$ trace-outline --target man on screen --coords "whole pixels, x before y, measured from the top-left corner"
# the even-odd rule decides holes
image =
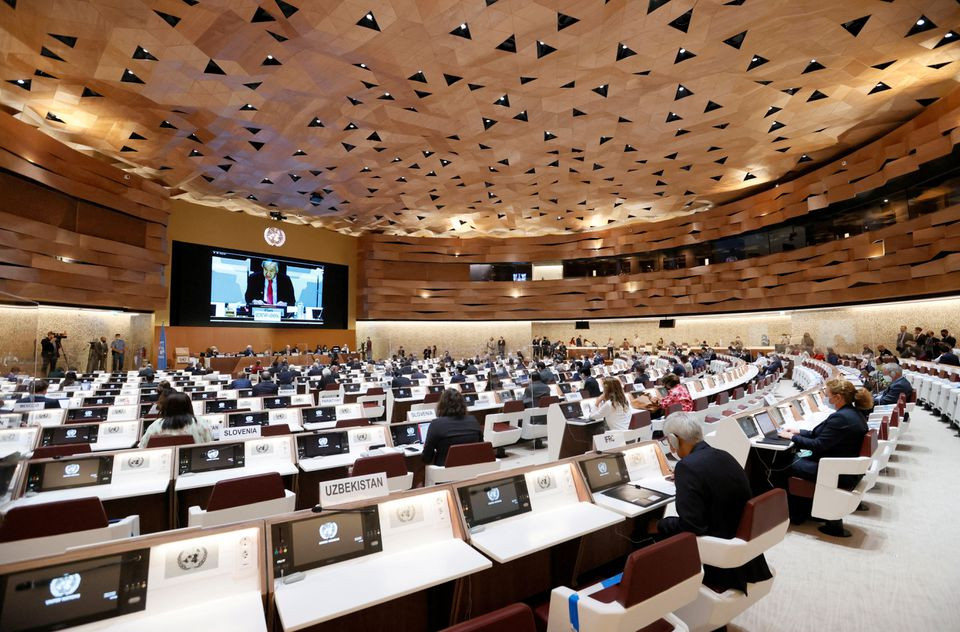
[[[262,272],[252,274],[248,276],[245,297],[245,301],[249,304],[257,306],[269,305],[283,307],[295,303],[293,284],[289,277],[285,274],[280,274],[277,262],[270,260],[264,260],[261,265]]]

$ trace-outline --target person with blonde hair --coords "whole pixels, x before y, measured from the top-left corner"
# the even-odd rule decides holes
[[[834,411],[811,431],[785,428],[780,431],[780,436],[792,441],[796,448],[810,452],[794,461],[789,468],[789,475],[816,482],[820,458],[847,458],[859,456],[864,435],[868,432],[866,415],[873,407],[873,398],[866,389],[856,387],[849,381],[842,379],[831,379],[824,384],[824,393]],[[861,476],[841,475],[839,483],[842,488],[851,489],[860,481]],[[796,519],[792,510],[791,517]]]
[[[630,420],[633,412],[628,403],[620,381],[615,378],[608,378],[603,381],[603,392],[597,400],[598,412],[594,415],[595,419],[603,419],[608,430],[625,430],[629,429]]]

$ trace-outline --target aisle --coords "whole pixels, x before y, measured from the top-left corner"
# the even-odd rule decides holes
[[[820,535],[815,521],[790,529],[784,541],[766,556],[777,575],[772,592],[728,627],[729,632],[808,632],[812,631],[887,632],[910,630],[960,631],[960,611],[955,600],[960,576],[960,550],[957,529],[960,524],[960,501],[956,498],[960,475],[960,440],[930,413],[916,407],[897,450],[874,488],[864,497],[870,511],[853,513],[844,523],[854,536],[846,540]],[[792,392],[777,392],[784,397]],[[779,389],[789,388],[784,382]]]

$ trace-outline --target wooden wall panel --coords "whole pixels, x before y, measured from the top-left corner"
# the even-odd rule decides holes
[[[0,114],[0,166],[12,173],[0,173],[4,194],[0,209],[0,290],[38,302],[152,311],[165,308],[167,298],[164,269],[167,262],[166,225],[169,212],[165,190],[134,175],[130,175],[76,151],[5,114]]]

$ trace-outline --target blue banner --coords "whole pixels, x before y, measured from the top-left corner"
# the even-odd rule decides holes
[[[157,369],[167,369],[167,348],[164,323],[162,323],[161,328],[158,347]]]

